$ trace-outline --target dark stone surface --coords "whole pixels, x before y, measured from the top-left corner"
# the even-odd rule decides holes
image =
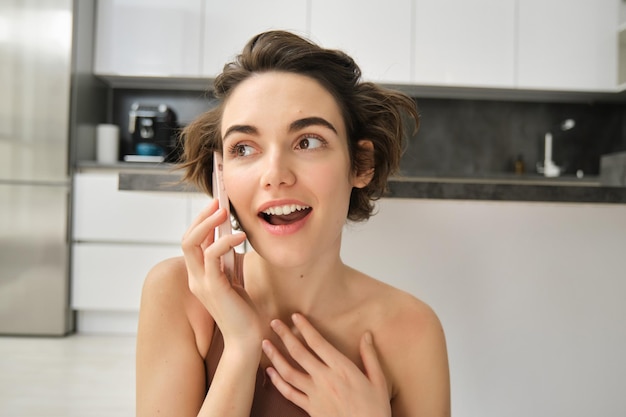
[[[615,203],[622,204],[626,203],[626,188],[595,186],[559,185],[554,184],[546,185],[514,183],[516,184],[492,183],[451,182],[453,181],[438,182],[414,180],[416,181],[390,181],[387,197],[392,198],[444,199],[467,200],[516,201],[539,202],[584,203]]]
[[[169,192],[197,192],[198,190],[191,185],[181,182],[181,175],[172,173],[152,173],[130,172],[119,172],[119,178],[118,189],[124,191],[146,191]]]

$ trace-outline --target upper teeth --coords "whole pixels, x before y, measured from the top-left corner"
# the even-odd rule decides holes
[[[271,207],[263,211],[264,214],[271,215],[287,215],[297,211],[303,210],[309,208],[306,206],[302,206],[295,204],[286,205]]]

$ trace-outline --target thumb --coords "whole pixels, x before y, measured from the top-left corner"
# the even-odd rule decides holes
[[[387,392],[387,382],[374,345],[372,335],[370,331],[366,331],[364,335],[362,336],[360,346],[360,353],[365,369],[365,373],[374,386],[382,388]]]

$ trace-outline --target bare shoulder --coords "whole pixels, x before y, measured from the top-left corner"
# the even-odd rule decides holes
[[[154,266],[146,276],[142,292],[136,347],[136,399],[138,416],[171,415],[196,415],[206,394],[206,374],[203,349],[210,343],[210,331],[204,330],[205,327],[212,328],[212,323],[205,309],[202,314],[202,306],[188,288],[187,272],[183,258],[171,258],[163,261]],[[171,392],[172,387],[177,387],[176,396],[166,395]],[[206,320],[207,326],[202,325],[202,320]]]
[[[140,327],[142,323],[141,319],[157,323],[161,326],[167,326],[188,328],[192,333],[199,351],[203,355],[208,349],[213,328],[213,322],[209,314],[199,301],[191,292],[188,285],[187,269],[183,257],[177,257],[164,260],[155,265],[146,276],[143,287],[140,314]]]
[[[375,284],[380,287],[375,304],[381,318],[373,329],[375,344],[388,377],[393,398],[392,403],[394,416],[448,416],[450,412],[449,373],[445,335],[440,319],[432,308],[425,302],[406,292],[383,283]]]
[[[369,294],[367,303],[368,308],[376,310],[378,319],[374,320],[375,326],[387,336],[392,338],[399,337],[425,337],[429,332],[442,333],[442,328],[438,317],[432,308],[425,302],[413,295],[376,279],[363,275],[359,285],[366,288],[365,293]]]
[[[144,286],[143,291],[150,295],[157,296],[161,295],[165,292],[169,293],[170,297],[173,295],[182,295],[188,289],[187,282],[187,273],[183,257],[176,257],[163,260],[154,266],[148,273],[144,282]]]
[[[395,335],[399,337],[413,337],[418,341],[430,337],[441,335],[443,331],[440,321],[435,311],[424,301],[409,293],[391,286],[387,286],[387,290],[384,293],[384,300],[381,300],[381,304],[390,312],[389,317],[390,320],[385,323],[385,327],[391,332],[387,335],[391,337]]]
[[[142,301],[140,311],[151,311],[153,306],[161,311],[173,314],[186,312],[186,306],[190,301],[189,297],[191,293],[188,286],[187,273],[183,257],[177,257],[164,260],[155,265],[148,273],[144,281],[142,292]]]

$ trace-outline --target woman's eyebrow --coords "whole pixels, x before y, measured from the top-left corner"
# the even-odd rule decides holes
[[[317,125],[319,126],[323,126],[331,130],[335,133],[337,133],[336,129],[331,123],[324,119],[320,117],[309,117],[307,118],[299,119],[291,123],[289,129],[290,132],[298,131],[304,128]]]
[[[241,133],[254,135],[258,134],[258,130],[254,127],[250,125],[231,125],[226,131],[223,136],[223,140],[225,140],[230,133],[234,133],[238,132]]]
[[[337,133],[336,128],[329,122],[323,118],[319,117],[308,117],[293,121],[289,127],[289,132],[295,132],[310,126],[322,126],[331,130],[335,133]],[[249,125],[231,125],[225,132],[223,136],[224,141],[231,133],[240,133],[254,135],[258,135],[258,130],[256,127]]]

